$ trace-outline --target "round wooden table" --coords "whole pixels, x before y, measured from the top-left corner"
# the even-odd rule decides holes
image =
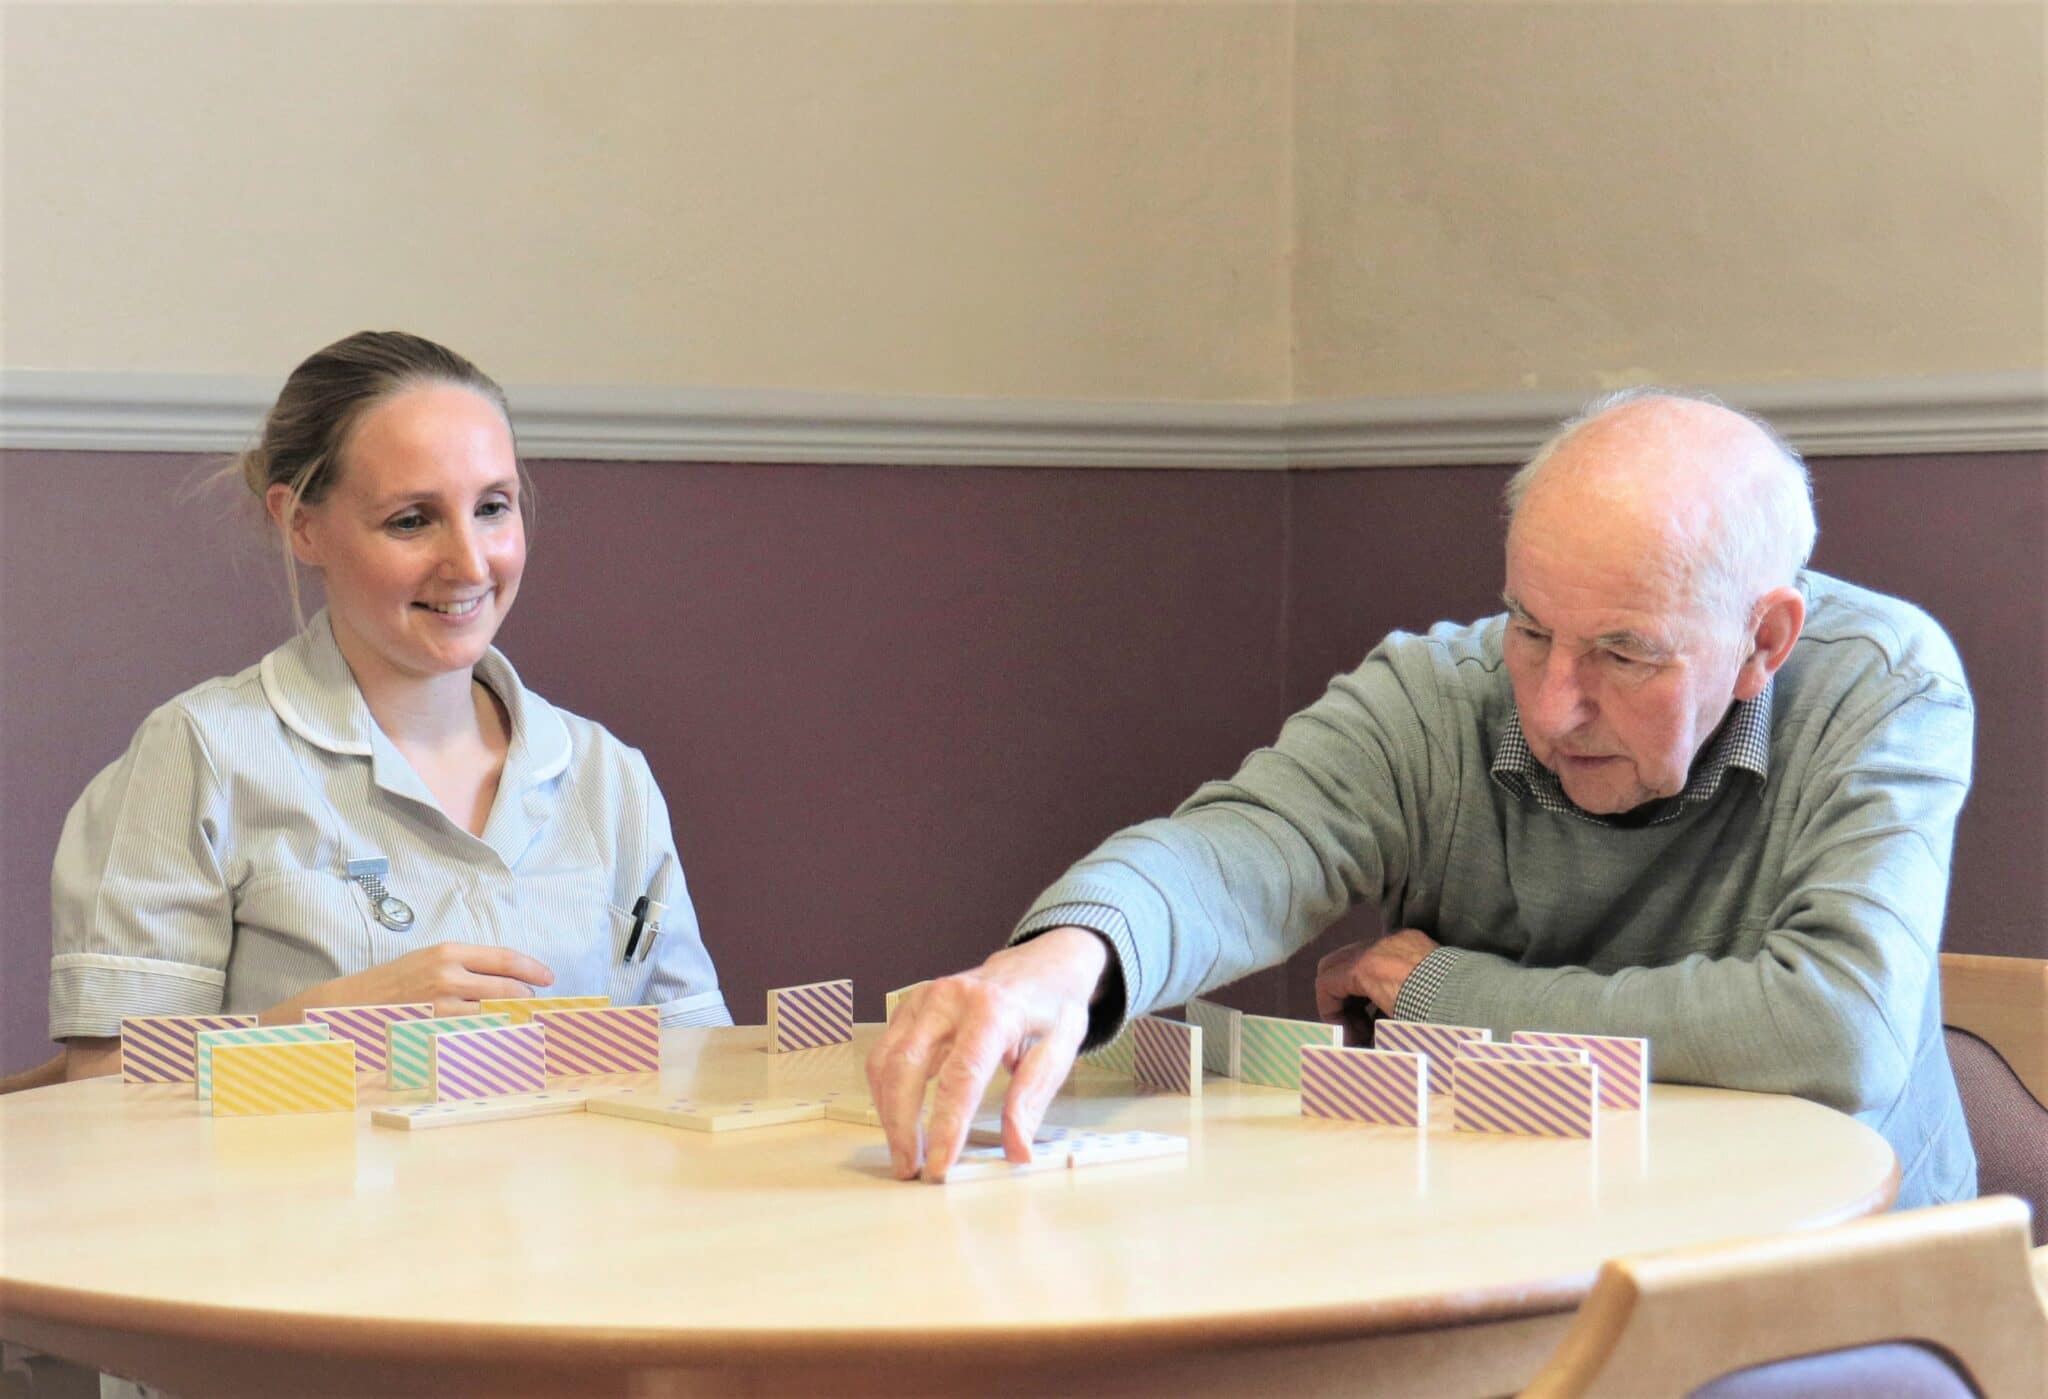
[[[872,1393],[1502,1392],[1533,1373],[1607,1256],[1823,1225],[1884,1209],[1896,1193],[1897,1161],[1880,1136],[1846,1116],[1794,1098],[1658,1085],[1642,1114],[1607,1114],[1593,1143],[1454,1133],[1442,1098],[1426,1132],[1302,1119],[1294,1093],[1210,1078],[1201,1100],[1150,1093],[1084,1068],[1055,1102],[1050,1121],[1187,1134],[1189,1157],[938,1186],[893,1181],[878,1129],[825,1120],[711,1136],[586,1112],[415,1133],[371,1126],[368,1107],[423,1098],[365,1085],[357,1113],[215,1120],[186,1091],[100,1079],[0,1097],[0,1336],[193,1395]],[[861,1062],[877,1027],[861,1026],[855,1045],[774,1056],[757,1028],[668,1032],[662,1086],[710,1100],[865,1089]]]

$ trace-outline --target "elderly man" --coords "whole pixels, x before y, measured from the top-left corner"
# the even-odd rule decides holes
[[[1288,957],[1359,900],[1374,900],[1392,934],[1323,959],[1316,992],[1326,1018],[1352,996],[1408,1019],[1650,1037],[1656,1078],[1805,1096],[1860,1117],[1897,1150],[1903,1206],[1972,1196],[1976,1167],[1941,1032],[1936,959],[1956,819],[1970,778],[1973,708],[1956,653],[1936,623],[1911,605],[1805,570],[1815,533],[1808,481],[1799,460],[1759,422],[1700,398],[1632,391],[1567,424],[1509,484],[1504,616],[1388,638],[1226,781],[1204,785],[1172,816],[1117,833],[1038,898],[1006,948],[976,970],[930,984],[878,1042],[868,1067],[899,1175],[943,1178],[993,1071],[1011,1067],[1004,1138],[1017,1161],[1079,1048],[1114,1035],[1126,1015],[1173,1004]],[[923,1142],[917,1120],[927,1079],[939,1081]]]

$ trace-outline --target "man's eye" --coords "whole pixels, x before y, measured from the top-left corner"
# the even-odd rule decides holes
[[[1518,625],[1515,629],[1517,634],[1525,640],[1534,643],[1541,643],[1547,641],[1548,637],[1544,633],[1524,625]]]
[[[1629,669],[1643,667],[1646,663],[1638,658],[1614,651],[1608,651],[1606,654],[1610,662],[1623,669]]]

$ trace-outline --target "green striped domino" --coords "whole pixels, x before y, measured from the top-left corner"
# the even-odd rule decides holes
[[[236,1045],[305,1042],[334,1038],[326,1024],[295,1024],[269,1027],[261,1026],[202,1031],[195,1034],[196,1087],[198,1100],[210,1100],[212,1096],[213,1048],[223,1044]]]
[[[1342,1047],[1342,1026],[1245,1014],[1241,1022],[1241,1077],[1246,1082],[1299,1091],[1301,1082],[1300,1051],[1306,1045]]]
[[[1135,1049],[1134,1040],[1125,1027],[1124,1031],[1114,1040],[1080,1056],[1081,1061],[1093,1067],[1126,1077],[1135,1077]]]
[[[388,1027],[388,1061],[387,1086],[391,1088],[424,1088],[429,1085],[430,1041],[435,1036],[446,1033],[504,1027],[512,1024],[512,1017],[507,1013],[495,1012],[487,1014],[392,1022]]]

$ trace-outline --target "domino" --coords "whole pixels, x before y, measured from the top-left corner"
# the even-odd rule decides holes
[[[686,1098],[658,1099],[650,1095],[619,1094],[591,1097],[588,1107],[589,1112],[700,1132],[731,1131],[825,1119],[828,1104],[822,1099],[767,1098],[723,1103],[705,1102]]]
[[[1203,1080],[1203,1036],[1201,1027],[1150,1015],[1137,1017],[1130,1028],[1134,1054],[1134,1076],[1140,1084],[1197,1098],[1201,1096]]]
[[[899,1003],[912,992],[928,985],[929,981],[920,981],[887,993],[885,997],[885,1023],[893,1023]]]
[[[831,1120],[878,1128],[883,1125],[879,1110],[872,1102],[863,1100],[856,1102],[827,1101],[824,1117]]]
[[[435,1035],[428,1041],[430,1085],[436,1102],[538,1092],[545,1089],[545,1028],[530,1023]]]
[[[326,1024],[334,1036],[351,1041],[357,1045],[357,1068],[360,1073],[383,1072],[388,1068],[388,1025],[396,1021],[433,1018],[433,1007],[430,1002],[343,1007],[316,1007],[305,1012],[304,1022]]]
[[[1127,1023],[1122,1032],[1109,1042],[1079,1056],[1080,1062],[1125,1077],[1132,1077],[1135,1073],[1135,1048]]]
[[[1309,1045],[1301,1049],[1301,1109],[1303,1116],[1420,1128],[1426,1126],[1429,1061],[1419,1053],[1372,1049]]]
[[[851,1041],[853,1032],[853,982],[842,980],[769,990],[767,1000],[770,1052],[779,1053],[808,1049]]]
[[[1000,1116],[976,1120],[970,1127],[967,1141],[973,1145],[1003,1145],[1003,1125]],[[1076,1129],[1041,1122],[1034,1134],[1032,1141],[1034,1148],[1045,1143],[1070,1142],[1081,1133]]]
[[[1453,1053],[1449,1081],[1445,1086],[1448,1091],[1455,1092],[1457,1067],[1462,1061],[1474,1058],[1501,1061],[1590,1064],[1590,1055],[1584,1050],[1557,1048],[1487,1041],[1470,1041],[1458,1046]]]
[[[1648,1090],[1650,1067],[1650,1041],[1644,1038],[1534,1031],[1514,1031],[1511,1043],[1536,1046],[1582,1049],[1588,1052],[1594,1065],[1599,1068],[1603,1107],[1626,1111],[1640,1109]]]
[[[1189,1000],[1185,1007],[1186,1019],[1202,1029],[1203,1069],[1234,1080],[1241,1077],[1241,1039],[1243,1015],[1241,1011],[1197,998]]]
[[[609,1007],[613,1003],[608,995],[578,996],[493,998],[479,1001],[480,1013],[502,1013],[511,1017],[511,1023],[516,1025],[530,1022],[535,1014],[542,1011]]]
[[[1298,1091],[1300,1087],[1300,1050],[1305,1046],[1342,1047],[1343,1029],[1338,1025],[1245,1014],[1241,1021],[1241,1078],[1247,1082]]]
[[[1002,1146],[966,1146],[948,1171],[944,1184],[949,1185],[1012,1177],[1048,1171],[1063,1171],[1069,1167],[1068,1152],[1058,1143],[1047,1143],[1043,1149],[1034,1147],[1031,1160],[1023,1163],[1009,1162]]]
[[[430,1068],[429,1043],[437,1035],[507,1026],[511,1018],[501,1012],[477,1015],[391,1022],[387,1027],[387,1086],[394,1088],[424,1088],[429,1086]]]
[[[1188,1139],[1183,1136],[1132,1130],[1124,1132],[1082,1132],[1075,1135],[1066,1159],[1073,1169],[1151,1159],[1173,1157],[1185,1158],[1188,1152]]]
[[[586,1089],[559,1088],[537,1093],[373,1109],[370,1118],[375,1126],[415,1131],[563,1113],[585,1111],[588,1095]]]
[[[203,1101],[212,1097],[212,1052],[219,1045],[291,1043],[332,1039],[328,1026],[297,1024],[200,1031],[195,1036],[195,1074],[196,1096]]]
[[[1599,1069],[1595,1066],[1467,1058],[1460,1063],[1453,1100],[1455,1129],[1533,1136],[1591,1138],[1597,1129]]]
[[[211,1111],[215,1117],[353,1111],[356,1107],[357,1045],[349,1039],[332,1038],[299,1042],[216,1044],[211,1052],[213,1072]]]
[[[1373,1048],[1423,1054],[1430,1060],[1433,1081],[1447,1092],[1453,1077],[1452,1060],[1460,1046],[1472,1042],[1491,1042],[1491,1030],[1486,1028],[1458,1026],[1385,1018],[1375,1022]]]
[[[196,1076],[196,1032],[207,1030],[256,1027],[259,1018],[253,1014],[130,1016],[120,1020],[123,1083],[195,1082]]]
[[[580,1075],[614,1073],[658,1072],[660,1065],[660,1013],[658,1007],[650,1006],[614,1006],[536,1012],[531,1023],[545,1030],[545,1069],[550,1075]]]

